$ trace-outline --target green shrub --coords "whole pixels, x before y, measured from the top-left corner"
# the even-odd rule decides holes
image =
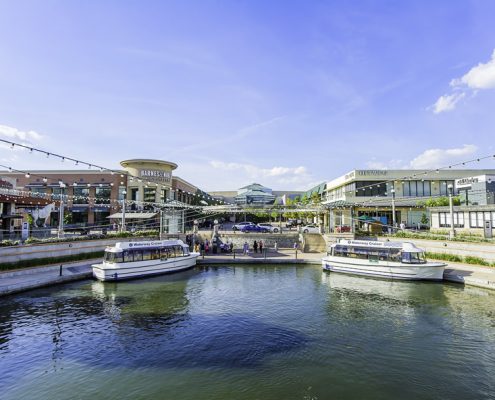
[[[462,256],[452,254],[442,253],[436,253],[426,252],[426,257],[430,259],[440,260],[454,262],[462,262],[463,260]]]
[[[479,257],[473,256],[465,256],[464,258],[464,262],[470,264],[480,265],[489,266],[490,264],[489,262]]]

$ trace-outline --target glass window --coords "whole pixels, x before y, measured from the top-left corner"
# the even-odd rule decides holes
[[[142,261],[143,259],[143,251],[141,250],[133,250],[134,256],[134,261]]]
[[[147,250],[143,250],[143,261],[146,261],[151,260],[151,250],[145,249]]]
[[[424,196],[427,197],[431,196],[431,182],[429,181],[425,181],[424,183],[423,181],[423,186]]]
[[[159,249],[152,249],[151,252],[151,259],[153,260],[160,259],[160,253]]]
[[[124,251],[123,254],[124,258],[124,262],[130,262],[134,261],[133,256],[133,252],[129,251]]]
[[[492,211],[491,214],[492,227],[492,229],[495,224],[495,211]]]
[[[450,227],[452,222],[451,220],[451,216],[450,213],[446,213],[446,226]]]
[[[446,214],[442,212],[443,213],[439,213],[440,221],[440,227],[444,227],[446,224]]]
[[[74,187],[73,190],[73,197],[74,195],[73,202],[75,204],[88,204],[89,202],[88,198],[89,196],[89,188],[78,187]]]
[[[151,202],[151,203],[156,201],[155,199],[156,189],[154,188],[144,188],[144,202]]]
[[[418,181],[417,184],[417,196],[423,197],[424,195],[423,184],[426,182]]]
[[[182,246],[178,245],[175,245],[174,248],[176,257],[180,257],[183,256],[183,251]]]
[[[95,193],[95,203],[98,204],[109,204],[110,202],[111,192],[111,188],[107,187],[97,187]]]
[[[390,249],[390,253],[389,257],[390,261],[396,262],[400,262],[401,258],[401,251],[398,249]]]
[[[406,198],[407,197],[411,195],[410,192],[410,187],[409,182],[404,182],[403,185],[403,194]]]
[[[483,226],[483,212],[477,212],[477,227],[478,227],[482,228]]]
[[[477,227],[477,225],[476,212],[471,212],[469,213],[470,217],[470,227]]]

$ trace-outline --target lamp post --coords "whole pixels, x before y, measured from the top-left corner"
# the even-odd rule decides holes
[[[64,228],[63,230],[64,222],[64,190],[66,186],[67,185],[60,181],[59,184],[61,190],[60,195],[59,216],[58,234],[58,238],[63,238],[64,236]]]
[[[192,243],[193,251],[195,251],[196,237],[198,233],[198,224],[199,222],[196,218],[193,222],[193,234]]]
[[[159,226],[159,239],[162,240],[163,228],[163,209],[161,208],[160,207],[159,214],[160,221]]]
[[[121,232],[125,232],[126,230],[125,216],[126,200],[126,196],[127,192],[125,190],[121,193],[123,194],[122,205],[122,213],[121,228]]]
[[[447,189],[448,187],[449,198],[450,218],[451,221],[449,234],[449,238],[452,239],[455,237],[454,221],[453,202],[453,186],[452,184],[448,184]]]
[[[393,233],[396,225],[396,220],[395,203],[395,189],[393,188],[391,189],[392,199],[392,231]]]

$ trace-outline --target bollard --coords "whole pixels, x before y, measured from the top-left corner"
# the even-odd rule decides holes
[[[265,261],[267,257],[267,250],[268,249],[264,248],[264,257]]]
[[[205,252],[203,249],[202,254],[202,258],[204,261]]]
[[[297,259],[297,253],[298,251],[296,247],[295,252],[295,259]]]
[[[61,264],[59,268],[59,276],[62,276],[62,271],[63,265]]]
[[[235,259],[235,250],[233,247],[232,251],[233,255],[233,259]]]

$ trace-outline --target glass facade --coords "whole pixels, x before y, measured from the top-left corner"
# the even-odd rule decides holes
[[[431,181],[413,180],[415,181],[405,181],[402,183],[403,195],[405,197],[431,197]]]

